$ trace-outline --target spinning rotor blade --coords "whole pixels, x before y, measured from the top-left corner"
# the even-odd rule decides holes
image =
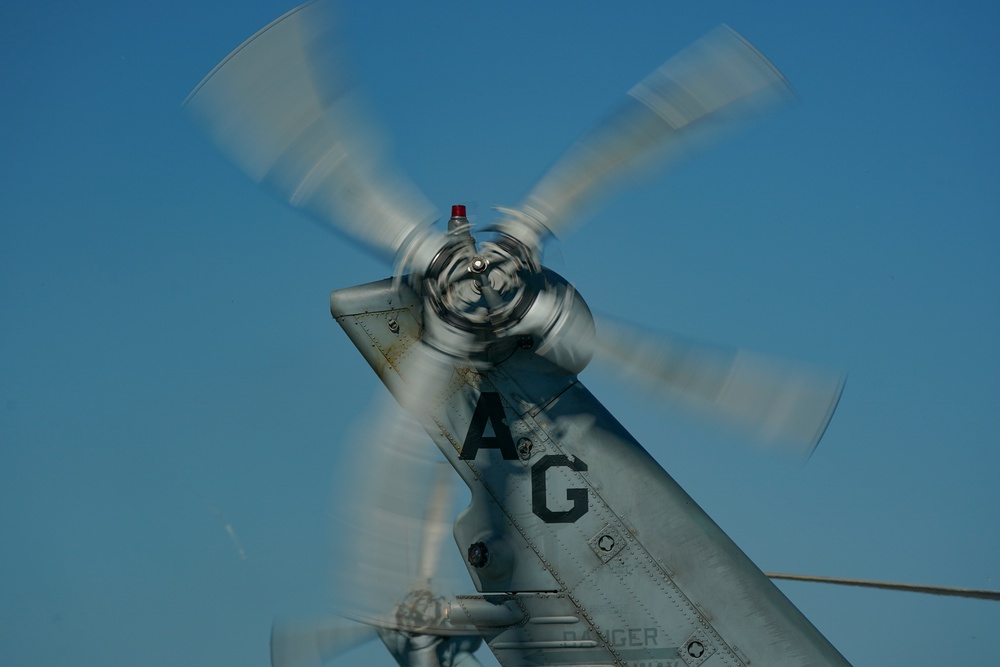
[[[345,565],[340,568],[343,578],[337,589],[342,595],[343,615],[385,627],[392,627],[400,621],[397,605],[410,591],[428,591],[429,586],[438,597],[458,587],[456,582],[436,569],[443,537],[451,533],[452,516],[448,514],[453,486],[441,484],[441,463],[439,454],[415,419],[387,399],[359,435],[351,440],[361,453],[342,478],[343,499],[338,505],[336,542],[346,553]],[[422,620],[408,617],[416,627]],[[439,619],[425,619],[431,624]]]
[[[189,95],[184,105],[214,143],[252,179],[271,188],[285,200],[358,241],[387,260],[407,260],[429,261],[425,241],[434,236],[427,227],[434,217],[434,208],[420,192],[390,164],[379,133],[366,121],[369,115],[359,94],[351,85],[334,48],[333,17],[323,3],[312,2],[293,9],[255,34],[226,57]]]
[[[1000,601],[1000,591],[921,585],[866,580],[774,573],[765,574],[772,579],[779,579],[873,588],[947,596],[993,600]]]
[[[418,565],[418,576],[420,580],[430,582],[434,579],[438,566],[442,545],[451,525],[451,511],[452,479],[455,473],[445,461],[439,461],[433,476],[433,485],[428,495],[428,506],[423,522],[424,529]]]
[[[834,412],[846,381],[845,375],[734,349],[719,348],[673,336],[650,337],[632,329],[601,319],[596,325],[595,360],[607,363],[608,367],[683,405],[711,416],[725,419],[761,443],[788,446],[808,457],[816,447]]]
[[[321,621],[309,623],[295,622],[277,622],[272,626],[271,639],[271,667],[317,667],[332,660],[344,652],[376,637],[376,628],[343,618],[334,616]]]
[[[435,450],[414,418],[386,399],[378,409],[363,417],[364,425],[348,441],[360,453],[342,475],[336,516],[334,545],[344,554],[337,570],[343,574],[336,587],[341,615],[310,622],[290,621],[273,624],[271,641],[272,667],[315,667],[376,636],[391,637],[396,631],[429,637],[466,636],[475,629],[451,624],[437,615],[420,615],[426,609],[442,611],[447,602],[438,592],[455,585],[436,570],[444,536],[451,532],[450,495],[454,488],[441,469],[448,466],[434,457]]]
[[[720,26],[668,61],[634,87],[620,105],[601,123],[582,136],[544,176],[517,209],[499,209],[510,217],[498,223],[498,229],[537,249],[548,235],[563,236],[574,221],[606,191],[625,177],[690,144],[695,132],[703,139],[703,130],[720,125],[720,121],[729,121],[748,117],[794,99],[794,93],[783,75],[752,45],[727,26]]]

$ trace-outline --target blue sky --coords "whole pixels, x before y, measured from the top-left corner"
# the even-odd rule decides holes
[[[824,4],[779,2],[753,8],[746,2],[348,3],[344,10],[353,65],[393,137],[400,162],[440,210],[464,201],[487,223],[493,204],[515,204],[558,153],[647,72],[719,23],[729,23],[752,41],[792,80],[801,102],[608,202],[547,258],[583,292],[593,309],[640,325],[847,369],[849,384],[823,443],[805,467],[746,447],[739,439],[693,422],[588,369],[582,379],[762,569],[1000,589],[1000,410],[1000,227],[997,8],[988,2],[851,2]],[[220,58],[293,4],[269,1],[64,3],[11,0],[0,9],[0,80],[4,96],[0,171],[0,592],[0,663],[28,665],[266,665],[269,626],[275,616],[321,611],[331,605],[333,482],[351,459],[351,428],[381,386],[328,314],[328,291],[386,276],[389,269],[260,191],[217,153],[182,114],[179,103]],[[855,665],[991,664],[1000,604],[784,583],[781,588]],[[341,659],[389,665],[374,645]]]

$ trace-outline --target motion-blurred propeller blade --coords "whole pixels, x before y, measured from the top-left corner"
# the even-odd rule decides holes
[[[429,262],[438,240],[428,226],[435,216],[434,209],[417,188],[391,165],[381,134],[369,122],[370,115],[359,92],[351,84],[335,47],[333,13],[321,2],[312,2],[293,9],[255,34],[226,57],[189,95],[184,105],[218,147],[255,181],[267,185],[290,203],[358,241],[389,261]]]
[[[318,667],[350,649],[376,637],[376,628],[339,617],[331,617],[320,621],[307,623],[303,622],[277,622],[272,626],[271,639],[271,667]]]
[[[434,626],[441,618],[421,618],[421,612],[429,609],[407,607],[405,618],[401,618],[399,603],[411,591],[428,590],[428,579],[433,579],[433,595],[442,596],[457,588],[459,583],[447,573],[434,571],[443,536],[450,534],[453,517],[447,514],[453,486],[444,487],[439,481],[441,457],[415,419],[385,398],[376,413],[363,418],[366,423],[353,440],[359,450],[356,461],[344,469],[340,482],[341,498],[335,508],[335,541],[346,557],[338,590],[344,615],[383,626],[408,625],[413,629]]]
[[[412,650],[411,643],[424,641],[447,646],[452,653],[465,645],[459,639],[472,635],[467,642],[474,650],[479,641],[474,627],[449,622],[445,615],[449,602],[442,593],[459,587],[450,574],[436,571],[442,539],[450,533],[452,485],[441,469],[448,465],[439,460],[417,421],[394,403],[384,398],[376,408],[361,418],[360,426],[350,439],[357,453],[355,459],[343,469],[338,486],[340,493],[334,504],[334,544],[340,553],[337,584],[339,615],[315,621],[284,621],[273,625],[271,647],[273,667],[315,667],[364,641],[379,636],[395,654],[405,655]]]
[[[898,583],[856,579],[822,577],[816,576],[774,573],[766,573],[772,579],[779,579],[871,588],[920,593],[943,596],[960,597],[1000,601],[1000,591],[948,587]]]
[[[724,419],[763,444],[789,446],[808,458],[819,442],[834,412],[846,381],[846,375],[740,350],[720,348],[674,336],[649,336],[629,327],[602,319],[596,325],[595,361],[681,404],[711,416]]]
[[[794,99],[794,93],[785,78],[756,48],[727,26],[721,26],[669,60],[633,88],[622,103],[600,123],[575,142],[547,173],[516,209],[498,209],[508,217],[497,224],[498,229],[537,249],[548,235],[562,236],[600,196],[627,177],[692,147],[708,135],[706,130],[720,128],[726,122],[748,118]]]
[[[428,493],[428,504],[423,523],[424,528],[418,565],[418,576],[421,581],[430,582],[436,576],[443,541],[450,532],[453,488],[453,480],[455,473],[445,461],[440,461],[436,466],[431,487]]]

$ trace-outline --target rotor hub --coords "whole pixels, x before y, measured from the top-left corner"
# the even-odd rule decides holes
[[[534,302],[542,282],[540,275],[541,269],[528,248],[514,239],[507,237],[484,243],[478,252],[472,239],[459,237],[441,249],[420,281],[420,287],[426,302],[443,323],[464,332],[471,332],[488,337],[501,336],[521,319]]]
[[[481,274],[485,272],[489,265],[488,260],[480,256],[477,256],[473,258],[468,267],[469,272],[477,274]]]
[[[440,627],[446,622],[445,615],[446,600],[427,589],[413,590],[405,596],[398,604],[395,611],[396,621],[401,629],[411,632]]]

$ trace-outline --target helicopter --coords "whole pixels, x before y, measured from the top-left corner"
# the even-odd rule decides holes
[[[433,207],[381,154],[361,102],[327,49],[332,41],[321,3],[307,3],[278,19],[235,50],[194,91],[186,104],[216,143],[253,178],[394,264],[393,278],[333,292],[330,311],[395,399],[428,435],[471,491],[472,501],[455,522],[454,535],[478,594],[440,602],[435,594],[397,603],[390,614],[354,612],[352,619],[374,627],[400,664],[434,664],[419,639],[437,638],[458,648],[435,664],[458,664],[481,639],[504,665],[662,664],[666,665],[849,664],[581,383],[578,377],[594,357],[603,357],[652,388],[714,418],[731,420],[761,441],[790,444],[807,457],[824,434],[844,387],[845,376],[676,338],[651,338],[596,318],[571,283],[541,263],[544,243],[569,233],[580,214],[634,171],[684,152],[731,124],[790,102],[795,96],[783,75],[743,37],[725,26],[711,33],[643,79],[605,120],[574,144],[517,207],[499,208],[500,219],[474,236],[464,205],[454,204],[446,233],[433,229]]]

